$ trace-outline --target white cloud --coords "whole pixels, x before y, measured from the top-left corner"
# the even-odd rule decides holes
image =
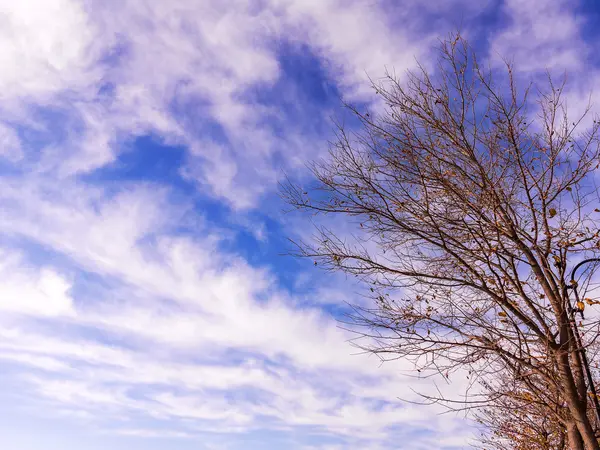
[[[220,252],[215,238],[193,239],[167,235],[164,229],[178,222],[184,207],[169,207],[157,189],[140,187],[105,200],[97,190],[62,186],[57,191],[45,183],[28,191],[22,184],[3,183],[0,195],[4,213],[0,221],[0,231],[11,234],[17,233],[67,254],[87,270],[110,276],[151,294],[152,298],[168,298],[196,309],[183,317],[177,312],[147,310],[132,303],[120,305],[113,311],[105,311],[98,319],[134,332],[188,346],[201,345],[203,340],[208,338],[208,343],[220,342],[223,346],[257,349],[274,357],[284,355],[308,367],[336,362],[342,365],[360,366],[360,362],[349,356],[351,349],[347,347],[343,333],[317,309],[294,310],[286,306],[286,294],[275,291],[272,276],[262,269],[252,267],[235,255]],[[338,342],[328,353],[314,351],[323,341]],[[269,302],[256,301],[266,294],[270,296]],[[66,189],[70,198],[63,198],[60,192]]]
[[[589,50],[582,40],[581,35],[581,19],[572,12],[573,2],[548,0],[538,0],[525,2],[517,0],[506,0],[503,4],[503,11],[509,22],[505,29],[495,34],[491,44],[490,51],[492,59],[506,58],[515,62],[519,71],[530,72],[542,72],[547,69],[555,72],[579,70],[584,62]]]
[[[184,206],[168,206],[152,186],[140,186],[110,198],[93,189],[74,188],[66,199],[47,185],[22,186],[19,192],[4,181],[0,201],[4,213],[0,228],[3,233],[22,236],[66,254],[72,262],[111,281],[111,299],[91,298],[83,284],[77,292],[87,292],[76,304],[76,316],[61,317],[61,328],[48,334],[37,332],[31,323],[9,321],[3,324],[0,357],[8,360],[15,352],[27,357],[13,362],[62,373],[59,381],[37,376],[27,378],[35,394],[66,408],[106,418],[142,414],[170,423],[174,429],[185,428],[190,420],[217,432],[307,426],[335,436],[379,440],[389,435],[385,428],[399,424],[429,430],[438,425],[422,412],[401,404],[395,397],[412,397],[410,387],[395,373],[404,365],[392,364],[378,368],[377,361],[353,353],[346,341],[350,336],[317,309],[302,308],[276,285],[270,272],[250,266],[236,255],[219,250],[218,240],[169,236],[169,223],[177,223]],[[5,285],[21,287],[13,293],[21,299],[31,295],[27,282],[15,283],[7,276]],[[225,356],[234,351],[240,362],[229,362]],[[53,367],[51,361],[67,364],[68,368]],[[121,345],[129,341],[134,348],[127,350]],[[434,388],[429,382],[422,382],[423,389]],[[145,392],[141,398],[128,392]],[[104,339],[89,338],[100,332]],[[102,342],[106,338],[117,344],[109,345]],[[454,387],[460,390],[462,383],[459,379]]]
[[[299,37],[309,43],[330,66],[330,74],[340,86],[344,95],[351,100],[360,99],[372,102],[372,93],[368,83],[368,76],[377,77],[383,75],[385,68],[396,68],[400,74],[406,69],[415,67],[416,58],[424,57],[437,36],[431,35],[420,36],[418,40],[414,40],[413,28],[421,19],[410,2],[395,10],[395,21],[402,24],[402,30],[394,29],[389,16],[381,9],[368,2],[329,0],[320,1],[316,0],[302,1],[282,0],[272,2],[283,7],[293,25],[297,27]]]
[[[326,62],[329,74],[348,98],[370,99],[364,86],[368,74],[377,77],[391,64],[401,71],[415,65],[414,56],[423,54],[432,37],[410,38],[410,26],[395,30],[384,13],[372,5],[361,2],[300,2],[273,0],[260,5],[250,1],[236,1],[233,8],[221,2],[181,0],[169,2],[79,2],[75,0],[27,1],[13,7],[14,2],[4,2],[5,33],[0,38],[5,70],[0,75],[0,86],[9,103],[3,114],[10,118],[18,117],[33,126],[66,126],[67,139],[45,149],[42,168],[67,174],[89,171],[113,161],[121,139],[153,132],[170,141],[191,146],[196,169],[188,172],[217,196],[240,208],[252,207],[264,192],[274,189],[280,173],[274,162],[286,148],[295,159],[302,153],[314,154],[317,147],[311,139],[298,139],[302,130],[289,123],[285,139],[277,138],[265,125],[265,121],[282,116],[280,112],[252,100],[245,94],[250,87],[271,87],[281,76],[275,41],[304,42]],[[70,121],[60,124],[44,124],[27,114],[29,107],[49,104],[68,114]],[[213,121],[222,128],[228,143],[214,143],[209,136],[198,135],[197,129],[206,130],[207,121]],[[172,108],[186,108],[187,118],[173,116]],[[401,14],[407,18],[414,8],[408,6]],[[110,86],[110,94],[98,94],[105,86]],[[195,113],[197,101],[206,106]],[[329,111],[323,111],[323,120],[328,121]],[[119,14],[113,14],[118,4]]]
[[[514,0],[505,0],[501,10],[507,22],[505,26],[492,34],[489,52],[490,61],[498,65],[504,59],[513,62],[518,81],[524,85],[534,81],[539,82],[538,87],[545,89],[547,85],[547,75],[550,74],[556,86],[566,80],[566,85],[562,96],[571,121],[579,120],[589,106],[596,108],[600,100],[596,87],[600,78],[600,74],[596,66],[591,60],[593,52],[589,41],[584,36],[585,26],[589,24],[588,19],[575,10],[579,2],[540,0],[525,2]],[[587,115],[581,123],[582,129],[589,126],[595,118],[593,113]],[[537,92],[533,92],[532,100]]]
[[[70,284],[65,278],[51,269],[43,269],[38,272],[34,269],[29,269],[23,266],[22,262],[17,256],[4,253],[0,253],[1,260],[0,265],[0,310],[43,316],[68,316],[74,314],[73,302],[69,294]]]
[[[0,63],[2,70],[0,77],[0,95],[5,99],[19,97],[44,99],[48,96],[67,89],[82,90],[97,83],[100,72],[95,66],[98,55],[95,51],[94,40],[97,38],[94,27],[82,3],[70,0],[24,0],[17,2],[2,0],[0,4]]]
[[[44,356],[33,355],[25,353],[6,352],[4,353],[0,353],[0,359],[10,362],[14,362],[33,367],[43,369],[49,371],[63,371],[67,369],[67,365],[56,359],[50,357]]]

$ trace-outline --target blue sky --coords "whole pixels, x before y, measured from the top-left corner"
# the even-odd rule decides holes
[[[340,98],[377,109],[366,77],[379,78],[386,68],[400,73],[415,66],[415,58],[430,66],[437,40],[459,27],[491,67],[498,66],[501,54],[514,60],[519,81],[529,82],[550,73],[568,73],[567,103],[577,112],[596,99],[600,68],[595,50],[599,13],[592,2],[553,0],[340,1],[334,0],[146,0],[0,0],[0,374],[0,447],[13,450],[150,449],[304,449],[464,449],[475,432],[464,418],[400,401],[436,388],[435,380],[414,378],[409,361],[381,364],[373,358],[358,354],[337,322],[347,302],[362,302],[361,286],[342,277],[322,273],[309,262],[281,255],[289,249],[287,238],[310,237],[312,223],[305,217],[284,213],[277,186],[284,173],[309,183],[305,163],[326,154],[333,118],[344,119]],[[460,394],[466,383],[459,375],[437,385],[450,393]],[[349,223],[331,222],[340,235],[351,231]]]

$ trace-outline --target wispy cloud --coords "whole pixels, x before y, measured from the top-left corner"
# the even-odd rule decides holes
[[[351,337],[315,307],[300,307],[274,282],[274,273],[252,266],[234,254],[219,249],[218,230],[195,230],[202,238],[184,237],[169,231],[186,208],[166,205],[156,191],[142,187],[111,197],[81,188],[69,191],[75,200],[63,199],[48,186],[25,194],[4,185],[2,202],[5,214],[0,227],[8,236],[18,234],[68,256],[77,269],[63,267],[61,273],[44,266],[23,275],[14,268],[28,265],[13,249],[5,251],[6,269],[1,272],[4,316],[3,358],[16,366],[32,367],[42,372],[25,378],[34,393],[57,405],[116,420],[123,415],[145,415],[149,420],[174,421],[173,428],[198,433],[202,431],[247,433],[252,430],[287,430],[308,426],[306,433],[384,440],[387,428],[401,422],[412,428],[432,429],[431,417],[395,400],[398,395],[413,395],[393,372],[403,367],[386,365],[378,369],[376,362],[352,353],[346,341]],[[102,276],[111,288],[106,291],[90,289],[84,275],[76,275],[80,269]],[[188,420],[196,421],[189,431]],[[44,319],[51,314],[55,322]]]
[[[330,116],[337,116],[340,96],[366,106],[373,101],[365,82],[391,68],[399,72],[415,66],[416,57],[428,62],[437,37],[464,23],[488,54],[512,54],[525,76],[548,68],[581,72],[589,51],[581,35],[586,22],[565,3],[541,2],[543,15],[528,4],[455,1],[436,5],[419,2],[309,1],[150,1],[24,0],[0,2],[0,90],[3,100],[0,110],[0,359],[3,369],[1,393],[27,418],[53,416],[64,435],[80,425],[96,436],[110,435],[142,447],[183,448],[189,440],[195,448],[294,448],[331,450],[340,448],[405,449],[461,448],[472,434],[462,417],[437,415],[437,410],[419,408],[399,399],[416,399],[413,390],[461,392],[466,381],[459,372],[436,387],[431,380],[409,376],[410,361],[383,364],[357,351],[350,342],[355,336],[335,321],[346,300],[359,302],[357,285],[318,274],[318,269],[280,256],[287,235],[309,233],[307,225],[291,216],[279,217],[280,205],[275,194],[284,169],[302,178],[304,161],[321,155],[326,146]]]

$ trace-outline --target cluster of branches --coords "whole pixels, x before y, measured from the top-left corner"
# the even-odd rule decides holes
[[[554,449],[599,449],[600,423],[596,411],[594,380],[597,358],[593,350],[599,327],[588,313],[598,301],[587,296],[593,270],[585,269],[578,280],[571,279],[571,270],[580,260],[600,256],[600,209],[594,177],[600,162],[597,120],[582,122],[589,110],[573,122],[567,115],[563,100],[564,84],[556,85],[549,76],[545,85],[519,88],[509,62],[500,74],[479,64],[474,52],[458,34],[441,43],[438,64],[432,73],[422,66],[400,78],[392,75],[372,84],[384,107],[379,115],[346,105],[360,123],[359,132],[340,126],[328,158],[311,164],[318,185],[308,191],[290,182],[282,188],[287,201],[296,208],[312,213],[340,215],[357,224],[358,233],[344,237],[327,228],[318,227],[314,241],[298,243],[301,254],[325,268],[357,276],[369,283],[374,301],[370,307],[356,307],[352,319],[367,339],[365,348],[383,358],[410,358],[420,372],[435,370],[447,377],[457,370],[469,372],[468,397],[460,401],[440,396],[427,399],[472,412],[488,429],[481,442],[483,448]],[[534,88],[536,100],[529,98]]]

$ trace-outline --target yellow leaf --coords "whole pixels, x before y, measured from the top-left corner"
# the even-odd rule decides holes
[[[582,301],[578,301],[576,304],[578,309],[581,311],[583,311],[585,307],[585,305]]]
[[[549,217],[552,218],[555,216],[556,216],[557,212],[555,208],[550,208],[548,212],[549,212]]]
[[[507,317],[507,315],[504,311],[500,311],[499,313],[498,311],[498,315],[501,317]]]

